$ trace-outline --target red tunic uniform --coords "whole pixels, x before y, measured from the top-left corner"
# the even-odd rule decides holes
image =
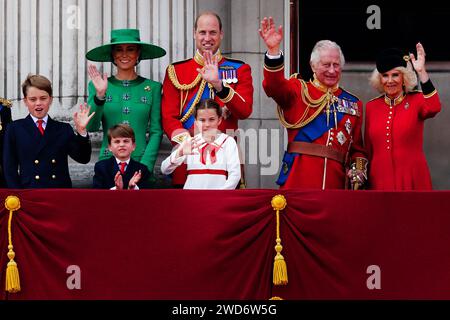
[[[162,120],[163,128],[167,136],[171,139],[175,136],[187,130],[193,135],[192,116],[188,118],[190,107],[203,98],[199,92],[202,91],[202,81],[196,68],[202,68],[204,63],[201,55],[197,52],[194,58],[176,63],[170,65],[167,69],[165,78],[163,83],[162,110]],[[208,84],[203,84],[204,90],[209,90],[208,97],[213,97],[222,107],[226,107],[228,111],[224,112],[224,117],[218,129],[225,133],[229,130],[236,130],[238,127],[238,120],[248,118],[252,112],[253,98],[253,87],[250,66],[241,61],[222,57],[218,51],[219,57],[219,74],[221,78],[228,81],[221,92],[214,92],[214,90],[208,88]],[[186,178],[185,166],[177,168],[172,177],[173,184],[179,185],[184,183]]]
[[[421,92],[411,92],[395,100],[391,100],[383,95],[367,103],[366,108],[365,141],[369,157],[369,188],[379,190],[432,190],[432,184],[430,175],[423,149],[423,136],[424,120],[435,116],[442,109],[437,91],[433,87],[433,91],[426,96]]]
[[[336,86],[333,90],[334,97],[347,96],[350,100],[338,100],[339,120],[330,127],[326,124],[321,129],[320,124],[315,126],[318,131],[323,133],[307,142],[315,145],[326,146],[334,151],[346,155],[347,161],[343,163],[333,159],[306,154],[295,154],[290,170],[287,161],[283,160],[280,177],[288,171],[288,176],[281,188],[343,189],[346,187],[346,174],[345,165],[357,157],[366,158],[363,146],[361,129],[362,125],[362,104],[360,100]],[[267,95],[275,100],[283,112],[285,120],[292,125],[302,119],[314,119],[326,113],[326,109],[317,114],[318,108],[306,106],[303,94],[308,94],[313,100],[323,97],[327,89],[320,84],[317,80],[306,83],[306,89],[298,78],[285,79],[282,59],[265,59],[263,87]],[[288,129],[288,142],[292,143],[301,130],[305,130],[306,126],[298,129]],[[292,153],[286,152],[284,159]],[[334,118],[334,114],[330,113],[329,118]],[[311,135],[306,132],[306,136]],[[349,103],[352,107],[348,108]]]

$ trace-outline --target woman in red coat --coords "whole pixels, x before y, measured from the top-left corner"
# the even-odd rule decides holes
[[[370,80],[371,84],[383,94],[367,103],[366,108],[365,142],[369,158],[369,188],[377,190],[432,190],[432,185],[429,170],[423,150],[423,135],[424,121],[435,116],[442,109],[438,94],[430,80],[425,68],[425,52],[423,47],[419,42],[416,46],[417,52],[417,60],[413,54],[405,55],[398,49],[387,49],[381,53],[376,62],[376,67]],[[417,83],[417,77],[414,71],[415,69],[421,83],[422,92],[413,90]],[[407,65],[409,60],[411,65]]]

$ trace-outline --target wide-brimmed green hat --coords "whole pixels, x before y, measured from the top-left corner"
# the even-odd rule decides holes
[[[148,43],[142,42],[140,39],[140,33],[138,29],[116,29],[111,31],[111,38],[110,43],[92,49],[86,53],[86,57],[88,60],[100,62],[113,62],[112,53],[112,46],[120,44],[139,44],[141,53],[140,54],[139,60],[152,59],[161,57],[165,55],[166,51],[162,48],[158,46]]]

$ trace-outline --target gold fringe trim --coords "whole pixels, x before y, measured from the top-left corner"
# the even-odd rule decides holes
[[[7,255],[10,261],[8,262],[6,272],[5,290],[10,293],[16,293],[21,290],[20,285],[20,279],[17,264],[14,260],[15,256],[15,252],[13,251],[12,236],[12,227],[11,227],[13,212],[20,209],[20,201],[18,197],[14,196],[8,196],[5,201],[5,206],[8,211],[9,209],[8,230],[8,250],[9,250]]]
[[[186,91],[190,90],[196,86],[200,82],[201,78],[200,72],[191,84],[180,84],[180,83],[177,77],[174,65],[169,65],[168,70],[168,74],[169,78],[175,87],[179,90]]]
[[[273,285],[285,285],[288,283],[287,266],[283,256],[280,254],[283,248],[281,244],[280,231],[280,222],[279,215],[280,211],[286,207],[287,203],[285,197],[282,195],[277,195],[272,198],[271,204],[273,208],[276,212],[276,246],[275,244],[276,255],[274,259],[273,280]]]

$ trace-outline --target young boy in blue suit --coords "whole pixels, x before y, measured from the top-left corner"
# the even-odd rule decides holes
[[[125,124],[118,124],[108,129],[108,147],[114,156],[97,162],[94,167],[95,172],[93,180],[93,188],[118,190],[125,189],[134,190],[146,188],[150,188],[149,178],[150,174],[148,167],[130,158],[131,154],[136,148],[134,131],[131,127]]]
[[[92,117],[86,104],[80,106],[80,111],[74,113],[74,121],[77,133],[75,134],[70,124],[53,120],[48,114],[52,101],[52,84],[46,77],[39,75],[29,75],[22,85],[23,100],[29,111],[29,115],[25,118],[14,121],[8,125],[5,135],[3,153],[3,166],[5,182],[7,187],[16,189],[29,188],[71,188],[72,184],[68,167],[68,156],[78,162],[85,164],[90,161],[91,151],[91,146],[86,127]]]

